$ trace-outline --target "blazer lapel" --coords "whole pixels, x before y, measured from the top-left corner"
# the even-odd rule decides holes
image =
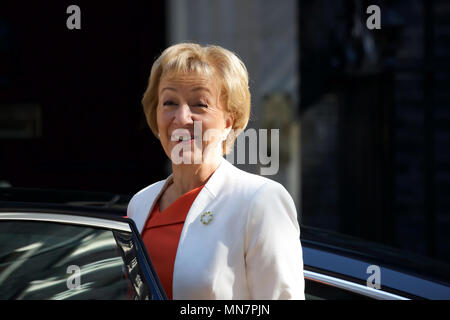
[[[215,235],[220,238],[221,234],[224,230],[218,225],[213,222],[211,226],[203,227],[200,221],[200,217],[202,213],[211,209],[215,220],[219,218],[221,214],[226,214],[227,210],[224,208],[218,209],[215,201],[219,201],[223,194],[233,191],[227,190],[228,181],[232,178],[232,168],[235,167],[222,157],[219,166],[212,175],[192,204],[185,221],[179,241],[174,264],[173,279],[173,299],[179,299],[188,296],[187,288],[179,285],[183,283],[180,278],[185,272],[187,267],[189,269],[196,264],[189,260],[196,259],[191,254],[197,246],[205,245],[209,240],[202,237],[202,232],[210,232],[215,229]],[[192,272],[197,272],[200,270],[192,270]],[[204,240],[201,241],[197,240],[200,238]]]
[[[207,204],[215,198],[226,183],[226,174],[231,168],[235,168],[224,158],[222,156],[219,166],[210,178],[204,187],[196,198],[189,211],[183,229],[180,241],[184,240],[184,234],[188,228],[186,226],[193,222],[201,213],[206,208]],[[132,216],[135,222],[139,233],[142,234],[143,230],[152,211],[156,203],[167,188],[172,182],[173,178],[173,174],[170,174],[166,180],[161,180],[161,189],[155,191],[156,195],[150,194],[144,198],[142,202],[136,210],[140,214]]]
[[[143,205],[144,207],[141,212],[144,213],[140,216],[138,216],[134,218],[137,228],[141,235],[143,231],[146,224],[155,205],[160,197],[167,188],[171,183],[173,179],[173,177],[171,173],[168,178],[167,177],[162,186],[162,187],[156,196],[152,200],[152,196],[148,197],[147,201]]]
[[[225,159],[221,156],[221,161],[218,167],[200,192],[197,196],[188,212],[183,228],[182,233],[180,237],[178,248],[182,247],[187,232],[191,224],[198,220],[200,216],[203,212],[208,210],[208,205],[216,198],[223,186],[226,182],[226,174],[229,169],[232,165]]]

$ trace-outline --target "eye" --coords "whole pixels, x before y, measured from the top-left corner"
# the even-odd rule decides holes
[[[176,105],[172,100],[168,100],[164,102],[163,105],[166,106]]]
[[[196,106],[204,108],[208,108],[208,105],[204,103],[200,102],[194,105]]]

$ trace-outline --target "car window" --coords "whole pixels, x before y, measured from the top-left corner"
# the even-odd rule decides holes
[[[133,257],[133,244],[129,240],[131,233],[113,231],[106,229],[47,222],[23,221],[0,221],[0,299],[143,299],[148,298],[149,290],[143,279],[135,256]]]
[[[324,283],[307,279],[305,279],[305,296],[306,300],[373,300],[368,297],[340,288]]]

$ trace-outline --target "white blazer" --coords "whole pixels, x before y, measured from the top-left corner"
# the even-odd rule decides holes
[[[221,300],[236,299],[242,300],[253,299],[269,300],[274,299],[304,299],[303,261],[299,227],[295,205],[290,195],[282,185],[272,180],[240,170],[221,157],[221,163],[197,196],[188,213],[181,234],[175,260],[173,278],[173,299],[199,300],[204,299],[217,299]],[[141,234],[151,209],[172,180],[171,174],[167,179],[154,183],[135,194],[128,205],[128,216],[134,220]],[[205,210],[213,214],[213,220],[208,224],[203,224],[200,219]]]

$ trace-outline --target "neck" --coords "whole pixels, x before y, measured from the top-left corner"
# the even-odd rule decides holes
[[[210,177],[218,167],[220,163],[220,158],[218,158],[217,161],[210,162],[206,162],[201,164],[184,164],[176,165],[172,164],[173,178],[173,190],[175,194],[175,199],[195,188],[199,187],[207,182]]]

